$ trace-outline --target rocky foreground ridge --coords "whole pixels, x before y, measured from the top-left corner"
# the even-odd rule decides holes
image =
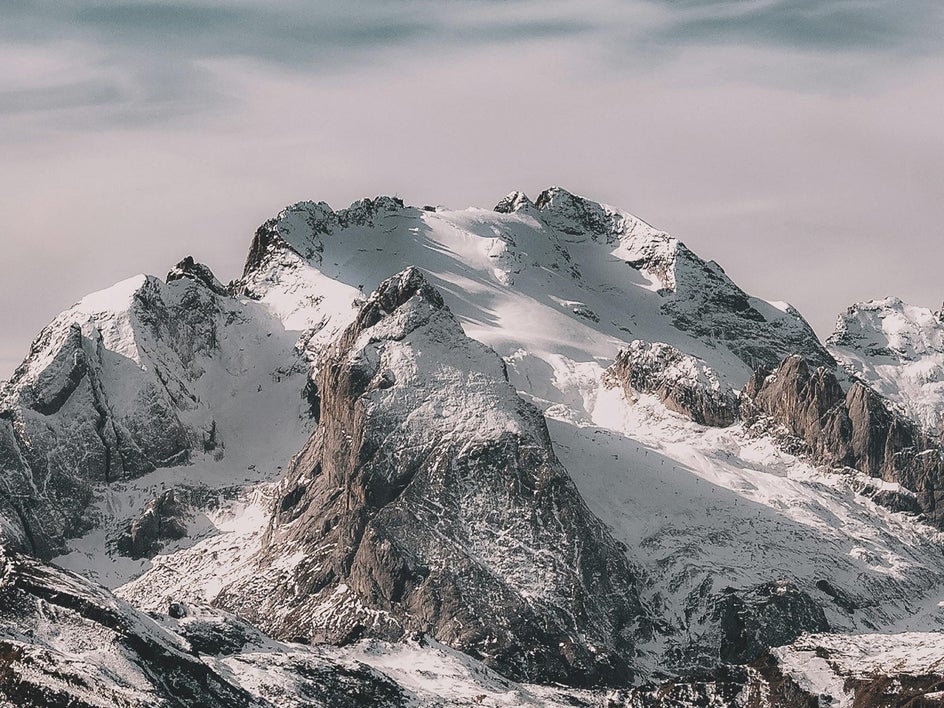
[[[5,570],[0,585],[0,695],[15,705],[338,705],[339,696],[357,696],[357,705],[857,705],[933,701],[940,684],[944,543],[941,536],[940,349],[941,317],[890,299],[851,308],[824,347],[795,308],[746,295],[718,266],[629,214],[552,187],[534,200],[512,192],[494,210],[415,208],[389,196],[363,200],[337,212],[315,201],[294,204],[256,230],[242,277],[225,287],[207,267],[185,258],[163,280],[141,275],[79,301],[44,329],[11,379],[0,386],[0,546]],[[873,632],[888,638],[899,668],[848,659],[880,655]]]

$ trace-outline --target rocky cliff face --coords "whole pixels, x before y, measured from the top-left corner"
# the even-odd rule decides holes
[[[507,381],[501,360],[489,349],[466,337],[441,298],[416,269],[409,269],[380,285],[320,366],[321,426],[295,461],[285,483],[254,577],[229,588],[218,600],[280,636],[344,642],[363,636],[394,638],[410,632],[426,632],[513,677],[579,683],[629,681],[634,641],[647,625],[624,552],[586,508],[552,451],[542,415],[518,397]]]
[[[669,409],[680,413],[703,425],[724,427],[736,422],[738,415],[738,396],[731,388],[721,382],[715,372],[702,361],[684,354],[672,346],[661,343],[649,343],[636,340],[617,354],[616,361],[607,371],[606,380],[609,384],[621,386],[628,400],[632,401],[636,393],[651,393],[657,396]]]
[[[745,388],[742,409],[749,422],[759,414],[766,415],[805,443],[815,458],[830,466],[854,468],[871,476],[898,483],[916,493],[920,509],[939,526],[944,520],[941,489],[944,484],[944,452],[913,422],[891,408],[888,402],[861,381],[854,380],[845,391],[833,372],[821,367],[813,369],[799,356],[787,358],[775,371],[759,370]]]
[[[76,706],[82,708],[107,705],[142,706],[225,705],[244,707],[263,705],[247,692],[229,682],[188,651],[185,642],[159,627],[154,621],[85,580],[0,548],[0,695],[18,706]]]
[[[265,384],[296,380],[300,404],[304,371],[275,320],[229,296],[207,268],[187,258],[169,273],[167,283],[151,276],[139,276],[87,297],[59,316],[36,339],[27,358],[0,392],[0,509],[7,542],[46,558],[63,551],[67,539],[81,534],[98,522],[90,508],[101,489],[205,456],[221,461],[230,442],[238,452],[241,440],[228,438],[235,428],[225,418],[247,415],[236,409]]]
[[[343,705],[391,708],[419,704],[391,678],[351,658],[275,642],[251,626],[230,615],[178,604],[168,607],[170,614],[145,615],[87,580],[36,560],[0,548],[0,701],[21,708],[67,706],[71,708],[225,706],[236,708],[328,708]]]
[[[199,407],[179,372],[192,372],[197,353],[214,348],[220,311],[217,294],[187,279],[171,289],[156,279],[140,277],[121,284],[104,298],[88,297],[55,320],[33,343],[30,354],[0,394],[0,456],[4,463],[5,502],[20,522],[26,547],[44,557],[61,548],[64,538],[85,530],[91,521],[84,517],[95,484],[114,482],[139,476],[160,467],[186,462],[201,433],[184,422],[185,412]]]

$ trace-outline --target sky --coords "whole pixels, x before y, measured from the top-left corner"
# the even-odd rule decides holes
[[[210,265],[223,282],[239,275],[254,229],[286,205],[302,199],[324,200],[338,209],[363,196],[396,194],[409,203],[491,207],[511,189],[535,195],[550,184],[628,210],[717,262],[749,293],[795,304],[824,338],[840,312],[854,302],[891,295],[937,310],[944,299],[944,4],[938,0],[521,0],[134,1],[6,0],[0,23],[0,379],[8,377],[44,324],[83,295],[140,272],[162,275],[186,254]]]

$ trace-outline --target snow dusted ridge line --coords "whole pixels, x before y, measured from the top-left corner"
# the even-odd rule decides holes
[[[249,705],[334,705],[340,689],[379,705],[626,705],[797,705],[816,700],[817,680],[794,670],[803,652],[877,656],[875,631],[908,654],[919,642],[909,632],[944,629],[944,547],[940,534],[913,512],[944,508],[926,439],[941,408],[935,396],[938,315],[892,301],[859,307],[827,351],[794,308],[745,294],[719,267],[634,216],[553,187],[533,200],[512,192],[492,210],[416,209],[391,196],[362,200],[336,212],[323,202],[295,203],[257,229],[242,277],[228,286],[188,257],[161,279],[139,276],[84,299],[48,326],[0,397],[0,513],[3,545],[32,551],[116,590],[133,608],[86,581],[29,560],[52,586],[118,609],[125,627],[135,627],[153,612],[161,642],[191,647],[227,690],[247,692]],[[114,646],[98,618],[67,608],[68,638],[46,621],[46,600],[15,590],[20,614],[0,612],[0,636],[19,643],[9,656],[0,651],[0,697],[17,675],[38,691],[63,691],[98,706],[115,695],[58,683],[57,675],[81,676],[82,661],[101,667],[102,685],[138,705],[160,704],[153,656],[132,656],[131,687],[110,682],[130,658],[123,650],[86,654],[87,646]],[[518,684],[485,666],[528,680],[651,684],[601,692]],[[29,674],[20,651],[31,641],[46,653],[46,671]],[[937,645],[932,636],[913,662],[937,677]],[[833,693],[840,702],[877,688],[855,676],[856,685]],[[908,696],[933,694],[933,686],[905,680]],[[351,642],[350,646],[302,645],[293,640]]]

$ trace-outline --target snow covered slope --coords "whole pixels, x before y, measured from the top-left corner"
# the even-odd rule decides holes
[[[944,434],[944,313],[910,305],[897,298],[887,298],[854,305],[838,318],[835,331],[826,342],[830,351],[844,366],[902,409],[909,417],[939,435]]]

